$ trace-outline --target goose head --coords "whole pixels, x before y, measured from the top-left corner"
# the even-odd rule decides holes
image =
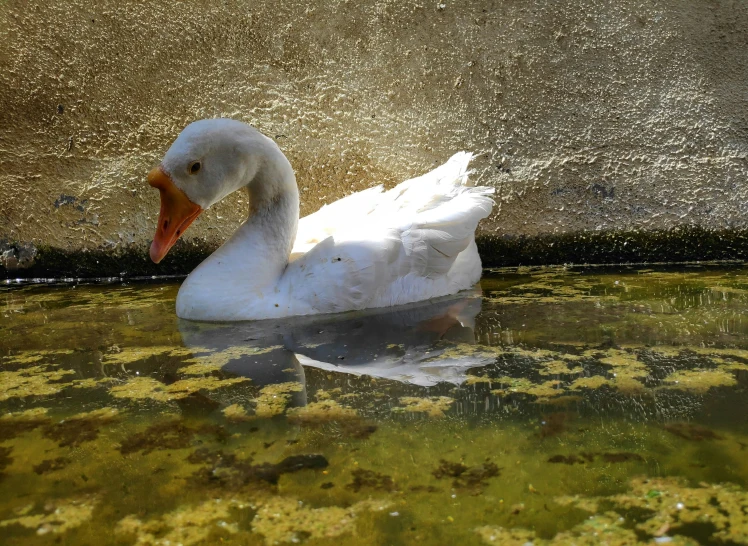
[[[160,262],[183,233],[202,212],[234,191],[249,184],[255,177],[262,163],[269,139],[248,125],[235,120],[225,119],[210,119],[193,122],[185,128],[167,151],[160,164],[148,174],[148,183],[159,190],[161,205],[157,228],[150,250],[150,257],[156,263]]]

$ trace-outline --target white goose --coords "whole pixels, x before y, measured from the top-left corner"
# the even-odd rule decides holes
[[[204,210],[236,190],[247,188],[250,205],[249,217],[223,245],[195,269],[182,284],[175,304],[179,318],[215,321],[256,320],[394,306],[452,294],[471,287],[481,278],[481,263],[473,236],[478,222],[491,213],[493,188],[468,186],[469,153],[459,152],[443,165],[421,177],[406,181],[386,192],[380,185],[345,197],[300,220],[298,191],[292,166],[274,142],[246,124],[230,119],[199,120],[186,127],[168,150],[161,163],[148,174],[149,183],[160,190],[161,208],[156,233],[149,253],[157,264],[190,224]]]

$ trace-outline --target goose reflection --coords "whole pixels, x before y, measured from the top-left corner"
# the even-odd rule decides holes
[[[452,297],[406,306],[328,316],[299,317],[277,321],[261,321],[238,323],[204,323],[180,320],[179,329],[184,343],[188,348],[221,351],[239,346],[249,346],[258,349],[257,353],[235,358],[222,367],[224,371],[249,378],[258,386],[295,380],[305,385],[304,367],[308,366],[343,373],[389,379],[420,386],[431,386],[440,382],[463,383],[467,369],[489,363],[486,355],[468,355],[450,356],[449,350],[457,344],[475,344],[474,324],[481,307],[481,292],[478,288]],[[298,399],[295,404],[303,404],[304,400]],[[305,398],[303,391],[299,396]]]

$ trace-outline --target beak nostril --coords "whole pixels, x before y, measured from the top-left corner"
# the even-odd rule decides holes
[[[178,229],[176,233],[177,236],[181,235],[181,230]]]
[[[163,224],[163,228],[164,230],[168,228],[169,222],[168,220],[165,220]]]

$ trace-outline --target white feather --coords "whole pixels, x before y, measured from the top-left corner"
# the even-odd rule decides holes
[[[478,222],[491,213],[493,187],[468,187],[468,164],[473,155],[461,151],[443,165],[425,175],[404,182],[385,193],[380,185],[346,197],[301,220],[293,252],[297,256],[284,275],[295,298],[307,302],[315,312],[325,313],[402,304],[452,294],[472,286],[480,279],[481,263],[473,240]],[[309,245],[324,236],[324,240],[314,246]],[[311,285],[311,278],[320,281]]]

